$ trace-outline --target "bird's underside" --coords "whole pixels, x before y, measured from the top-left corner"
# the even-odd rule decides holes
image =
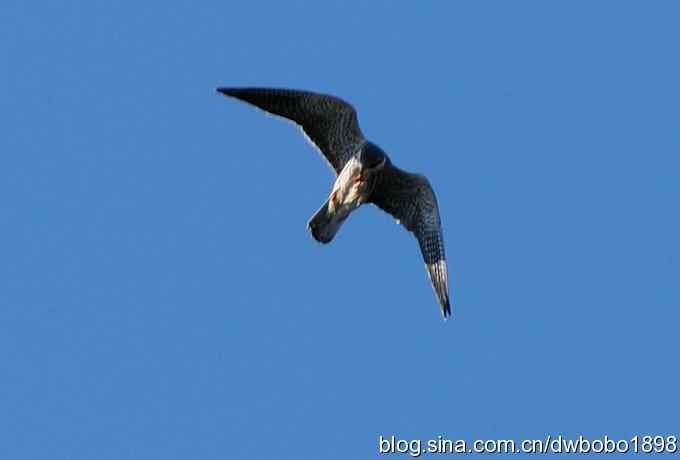
[[[451,315],[448,291],[448,277],[442,230],[437,201],[432,187],[424,176],[408,173],[394,166],[387,155],[377,146],[365,139],[359,127],[356,111],[350,104],[336,97],[306,91],[266,88],[218,88],[218,92],[251,104],[271,114],[288,119],[300,126],[305,134],[327,160],[338,176],[329,197],[309,221],[308,226],[313,237],[321,243],[329,243],[352,212],[364,203],[372,203],[391,215],[417,238],[431,282],[445,318]]]

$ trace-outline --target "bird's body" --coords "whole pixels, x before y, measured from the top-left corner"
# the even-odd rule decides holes
[[[388,160],[385,154],[382,161],[372,165],[363,157],[362,152],[378,148],[368,142],[361,146],[358,152],[349,159],[338,175],[328,199],[310,220],[308,226],[314,238],[318,241],[324,243],[329,243],[352,211],[369,201],[376,185],[380,178],[380,174]]]
[[[437,200],[428,180],[423,176],[406,172],[393,165],[389,157],[376,145],[365,139],[359,127],[356,112],[351,105],[333,96],[304,91],[264,88],[218,88],[220,93],[252,104],[267,112],[290,120],[299,125],[310,140],[321,152],[336,172],[337,177],[328,199],[310,219],[308,227],[313,237],[321,243],[329,243],[352,212],[364,203],[371,203],[390,214],[418,239],[428,273],[445,318],[450,315],[447,267]]]

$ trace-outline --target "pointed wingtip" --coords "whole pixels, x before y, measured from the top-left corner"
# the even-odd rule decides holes
[[[227,96],[234,97],[238,98],[241,93],[242,95],[244,88],[230,87],[217,87],[216,90],[217,93],[220,94]]]
[[[445,321],[451,318],[451,310],[449,301],[447,300],[446,304],[443,306],[442,311],[443,317]]]

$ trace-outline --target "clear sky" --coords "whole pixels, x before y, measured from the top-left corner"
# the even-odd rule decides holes
[[[679,434],[678,324],[680,320],[680,178],[679,5],[675,2],[200,2],[30,2],[5,0],[0,7],[0,261],[0,459],[375,459],[380,435],[408,438],[519,438],[552,435],[629,437],[638,434]],[[215,86],[259,85],[301,88],[337,94],[357,106],[363,132],[404,169],[427,174],[438,194],[449,260],[453,318],[443,322],[414,238],[385,214],[370,206],[358,210],[328,247],[314,242],[304,225],[326,197],[334,178],[329,167],[293,126],[214,93]]]

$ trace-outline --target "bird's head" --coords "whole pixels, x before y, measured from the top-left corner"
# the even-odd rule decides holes
[[[389,160],[385,153],[378,147],[369,142],[364,145],[360,151],[348,160],[336,179],[333,189],[329,198],[329,212],[334,213],[338,207],[344,207],[348,209],[354,209],[367,201],[374,189],[381,173]]]
[[[388,158],[384,151],[379,147],[371,142],[367,142],[362,149],[359,155],[359,159],[364,173],[369,173],[369,174],[378,172],[383,169],[387,162]]]

